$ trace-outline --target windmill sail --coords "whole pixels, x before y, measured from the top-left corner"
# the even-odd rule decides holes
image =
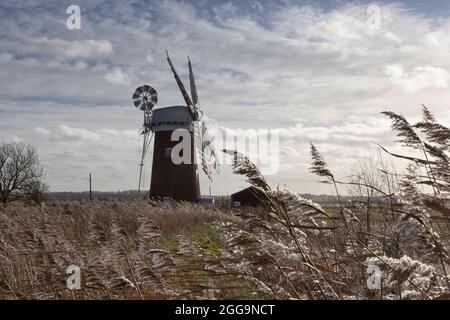
[[[194,121],[197,121],[197,126],[198,130],[193,130],[199,133],[194,135],[198,141],[196,144],[201,162],[202,169],[212,182],[212,177],[213,171],[218,173],[219,171],[215,149],[213,144],[213,140],[210,136],[204,120],[203,119],[203,114],[198,105],[198,95],[191,63],[190,59],[188,58],[189,73],[191,97],[190,97],[173,65],[168,53],[166,49],[167,59],[173,73],[176,81]]]
[[[188,56],[188,61],[190,80],[190,87],[192,99],[194,105],[195,107],[198,103],[198,96],[196,87],[195,82],[194,76],[190,59]]]
[[[172,63],[167,50],[166,49],[167,60],[170,66],[176,81],[185,101],[187,106],[190,111],[192,115],[194,120],[198,120],[198,115],[195,110],[193,103],[182,82],[175,68]]]
[[[209,134],[207,127],[204,121],[201,124],[201,130],[199,130],[201,133],[200,155],[201,161],[202,169],[212,182],[212,176],[214,170],[218,174],[218,166],[216,154],[215,149],[213,144],[213,140]]]

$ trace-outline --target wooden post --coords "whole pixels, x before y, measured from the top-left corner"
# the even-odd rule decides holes
[[[91,173],[89,173],[89,200],[92,201],[92,180]]]

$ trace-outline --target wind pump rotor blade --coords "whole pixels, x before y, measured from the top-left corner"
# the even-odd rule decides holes
[[[198,120],[198,115],[194,109],[194,105],[190,97],[181,80],[171,60],[167,50],[166,49],[167,60],[170,66],[173,73],[175,79],[184,99],[189,110],[194,120]]]
[[[141,110],[146,112],[150,112],[157,103],[158,102],[157,95],[157,91],[153,88],[147,85],[144,85],[137,88],[136,89],[132,96],[133,102],[136,107]]]

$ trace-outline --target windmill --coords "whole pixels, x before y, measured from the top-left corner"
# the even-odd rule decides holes
[[[205,117],[199,106],[198,96],[191,62],[188,57],[188,63],[191,95],[189,95],[174,66],[166,49],[167,60],[184,100],[185,105],[162,107],[164,108],[153,109],[157,102],[157,91],[148,85],[138,87],[133,95],[134,105],[144,112],[144,123],[142,132],[144,138],[140,162],[139,191],[141,187],[142,175],[145,157],[154,136],[152,174],[149,194],[151,198],[163,199],[170,198],[175,200],[198,201],[200,196],[199,178],[196,157],[200,157],[202,170],[211,181],[214,172],[218,172],[218,166],[213,141],[206,126]],[[189,133],[190,153],[190,159],[187,163],[175,164],[172,160],[172,151],[179,141],[172,141],[172,133],[177,129],[182,129]]]

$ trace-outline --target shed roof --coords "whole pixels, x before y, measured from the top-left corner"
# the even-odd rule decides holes
[[[262,196],[264,192],[257,188],[253,186],[249,187],[241,190],[231,195],[231,199],[233,202],[236,201],[240,201],[242,206],[257,206],[261,204],[261,196]]]

